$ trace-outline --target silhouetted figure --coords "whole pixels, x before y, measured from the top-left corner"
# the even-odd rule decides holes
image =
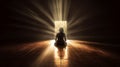
[[[55,40],[56,41],[55,46],[59,48],[65,48],[66,46],[66,38],[63,28],[60,28],[59,31],[59,33],[57,33]]]

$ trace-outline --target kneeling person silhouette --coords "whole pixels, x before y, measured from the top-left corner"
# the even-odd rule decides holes
[[[55,46],[60,49],[66,48],[67,43],[66,42],[66,36],[64,32],[63,28],[60,28],[59,30],[59,34],[58,32],[55,39],[56,43],[55,41]]]

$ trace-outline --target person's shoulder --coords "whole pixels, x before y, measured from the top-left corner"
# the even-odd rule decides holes
[[[65,34],[64,31],[63,34]]]
[[[61,33],[64,35],[65,35],[65,33]]]
[[[58,36],[60,33],[57,33]]]

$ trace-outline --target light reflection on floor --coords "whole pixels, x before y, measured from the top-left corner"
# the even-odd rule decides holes
[[[43,54],[39,56],[36,60],[33,66],[34,67],[38,67],[44,64],[45,63],[47,62],[44,60],[49,60],[45,58],[51,58],[50,55],[51,55],[55,58],[51,59],[55,61],[51,62],[52,63],[54,63],[54,66],[57,67],[68,67],[68,48],[67,46],[65,50],[64,48],[64,50],[61,54],[55,46],[54,47],[55,40],[51,40],[49,41],[45,41],[48,43],[47,47],[43,53],[41,53]],[[63,55],[61,59],[60,55]]]
[[[47,47],[43,53],[41,53],[43,54],[39,56],[35,62],[35,64],[34,67],[36,66],[37,67],[38,67],[44,64],[45,63],[49,62],[47,61],[52,61],[48,63],[50,64],[47,64],[52,66],[53,65],[56,67],[69,67],[69,56],[70,54],[68,53],[72,53],[68,50],[72,50],[73,47],[74,50],[78,49],[83,50],[89,53],[93,52],[97,52],[99,54],[104,56],[108,56],[109,54],[101,50],[94,48],[93,48],[89,46],[83,45],[85,44],[81,44],[80,45],[81,41],[75,40],[69,40],[67,41],[67,45],[66,50],[65,48],[63,52],[64,53],[60,53],[56,47],[54,45],[55,41],[53,40],[48,41],[44,42],[46,43]],[[75,56],[76,54],[76,56],[80,54],[75,51],[74,54]],[[60,55],[62,54],[63,55],[61,59]],[[49,57],[50,60],[48,60]]]
[[[43,41],[26,44],[18,45],[14,46],[2,47],[0,50],[5,53],[9,55],[6,55],[6,59],[8,56],[12,58],[13,57],[16,59],[12,60],[6,60],[10,62],[12,61],[13,63],[13,61],[19,63],[21,62],[21,64],[28,64],[28,62],[32,62],[27,67],[31,66],[29,67],[79,67],[79,64],[82,67],[99,67],[96,65],[101,65],[101,67],[111,67],[112,64],[116,64],[118,62],[119,58],[120,57],[115,55],[111,52],[109,52],[104,49],[104,50],[100,48],[95,44],[94,43],[90,44],[89,42],[76,40],[68,40],[67,43],[67,47],[68,48],[64,49],[64,52],[60,54],[60,53],[56,47],[55,48],[54,43],[55,41],[53,40],[46,40],[48,41]],[[94,45],[96,46],[92,46],[92,44]],[[107,62],[105,61],[109,61],[109,63]],[[18,55],[20,56],[15,56]],[[61,57],[62,54],[62,59]],[[17,58],[20,57],[22,58]],[[23,58],[25,59],[20,59]],[[10,64],[12,65],[11,62]],[[22,61],[19,61],[20,60]]]
[[[58,67],[68,67],[68,47],[65,48],[67,49],[63,49],[65,50],[61,53],[59,52],[57,48],[55,48],[54,54],[54,58],[55,66]],[[61,55],[62,55],[62,56],[61,57]]]

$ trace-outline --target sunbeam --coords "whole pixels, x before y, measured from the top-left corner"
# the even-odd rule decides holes
[[[84,21],[87,17],[82,17],[78,19],[73,22],[68,22],[72,24],[67,25],[70,26],[69,28],[75,27],[77,24],[81,24],[83,20]]]
[[[53,2],[49,3],[51,12],[55,21],[60,21],[67,20],[67,17],[69,12],[70,4],[70,0],[53,0],[51,1]]]
[[[46,16],[53,22],[54,22],[54,20],[50,14],[37,2],[33,1],[32,3],[38,10],[39,8],[39,12],[40,11]]]
[[[11,26],[18,28],[26,29],[29,30],[34,31],[40,33],[41,33],[41,30],[42,32],[43,33],[50,34],[54,34],[54,31],[49,30],[45,29],[40,30],[40,28],[33,27],[25,25],[22,25],[18,24],[20,25],[16,24],[11,24]],[[41,35],[42,35],[42,34],[41,34]]]
[[[22,15],[34,20],[36,20],[36,21],[45,25],[48,26],[48,29],[53,30],[54,30],[53,26],[45,20],[40,17],[39,14],[35,13],[33,10],[26,7],[23,8],[26,10],[22,10],[22,11],[18,9],[13,8],[15,9],[14,10]],[[35,23],[31,21],[31,23],[29,22],[27,23],[32,24],[30,23],[34,24],[35,24]],[[21,19],[23,21],[29,21],[25,19],[26,20]],[[51,21],[52,21],[50,17],[48,17]],[[19,18],[16,17],[16,19],[20,19]],[[50,15],[46,15],[44,16],[48,16]],[[14,19],[15,19],[15,18],[14,17]]]
[[[119,37],[119,22],[116,21],[119,20],[117,16],[119,12],[117,6],[119,4],[114,5],[114,1],[111,3],[107,1],[95,0],[2,0],[0,5],[1,9],[0,11],[1,18],[0,25],[1,29],[0,48],[0,67],[120,67],[120,57],[119,50],[120,52]]]
[[[30,30],[38,31],[39,33],[39,29],[45,33],[51,34],[55,34],[53,32],[54,30],[56,34],[58,30],[60,27],[63,27],[66,35],[67,35],[67,24],[68,24],[67,20],[69,12],[70,6],[71,1],[69,0],[53,0],[48,3],[50,5],[47,7],[51,8],[49,10],[51,11],[52,15],[47,11],[49,9],[45,9],[42,4],[41,6],[39,3],[40,2],[34,1],[30,1],[30,4],[37,9],[35,10],[32,8],[31,8],[24,4],[24,7],[21,8],[20,6],[18,10],[18,8],[13,8],[14,10],[15,11],[21,15],[22,16],[24,16],[29,19],[22,19],[21,17],[17,17],[17,15],[15,18],[13,17],[15,19],[19,21],[25,22],[25,23],[29,24],[34,25],[34,27],[36,26],[36,28],[30,27],[29,26],[19,25],[15,24],[17,25],[14,24],[14,26],[22,27],[28,29],[32,29]],[[46,20],[44,19],[46,18],[40,17],[42,16],[38,13],[41,13],[45,16],[52,22],[54,23],[51,23],[55,25],[53,26],[54,25],[50,25],[52,24]],[[62,20],[62,22],[63,22],[65,23],[60,24]],[[44,27],[47,26],[47,30],[46,28],[45,30],[46,27]],[[56,26],[61,25],[58,27]],[[40,28],[38,27],[41,26]],[[46,25],[44,26],[42,25]],[[36,11],[37,10],[39,11]],[[40,29],[41,28],[43,29]]]
[[[30,44],[32,45],[27,45],[23,47],[22,48],[21,50],[23,51],[24,49],[24,51],[29,49],[29,51],[25,54],[28,54],[34,51],[43,47],[45,48],[43,52],[41,54],[40,52],[40,55],[38,51],[37,55],[38,53],[39,55],[38,56],[37,58],[32,65],[32,67],[47,66],[51,65],[57,67],[61,66],[64,67],[69,67],[71,61],[70,60],[71,56],[75,55],[76,56],[80,58],[78,59],[81,59],[81,61],[85,61],[80,57],[79,56],[82,56],[82,54],[84,55],[83,51],[84,52],[91,54],[94,52],[95,53],[96,53],[101,56],[109,57],[113,56],[111,54],[103,50],[87,45],[88,44],[92,43],[92,44],[94,43],[95,44],[94,42],[90,42],[75,40],[67,40],[67,43],[68,45],[65,51],[63,52],[66,52],[62,54],[64,54],[62,59],[60,59],[60,55],[58,49],[54,46],[55,40],[46,40],[48,41],[43,41],[35,43],[33,44],[35,45]],[[74,53],[71,53],[71,51],[74,51]],[[81,51],[81,53],[77,53],[80,51]]]

